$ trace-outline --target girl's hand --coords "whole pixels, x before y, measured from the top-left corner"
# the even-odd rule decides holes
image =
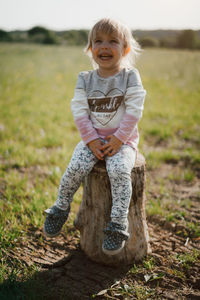
[[[103,160],[104,158],[104,153],[102,151],[102,146],[105,144],[99,139],[95,139],[97,140],[93,140],[86,145],[89,147],[89,148],[93,153],[99,160]]]
[[[106,155],[111,156],[115,155],[120,149],[123,144],[123,142],[113,135],[111,135],[104,138],[109,142],[107,143],[102,146],[102,150],[104,154],[104,156]]]

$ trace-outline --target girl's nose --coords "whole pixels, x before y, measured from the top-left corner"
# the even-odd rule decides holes
[[[107,41],[103,41],[101,45],[102,48],[105,49],[109,48],[109,43]]]

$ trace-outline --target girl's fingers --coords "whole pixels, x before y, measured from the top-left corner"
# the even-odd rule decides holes
[[[97,147],[95,147],[94,152],[95,156],[100,160],[103,160],[105,155],[111,156],[115,154],[116,154],[120,147],[114,143],[111,144],[109,141],[108,143],[101,145]],[[103,154],[102,152],[103,150]]]
[[[118,149],[115,149],[111,148],[104,152],[105,155],[112,156],[118,152]]]
[[[111,146],[107,143],[108,144],[104,144],[101,148],[103,150],[107,149],[107,148]]]
[[[107,148],[104,152],[104,155],[106,155],[110,153],[112,151],[113,151],[112,147]]]
[[[102,152],[97,149],[95,152],[95,156],[100,160],[103,160],[103,154],[101,153]]]
[[[108,156],[112,156],[116,154],[117,152],[118,151],[114,151],[110,152],[106,155]]]

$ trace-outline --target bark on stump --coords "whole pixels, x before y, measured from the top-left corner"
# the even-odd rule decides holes
[[[151,252],[149,242],[149,238],[148,229],[146,221],[145,204],[145,158],[138,152],[136,163],[131,175],[133,191],[129,209],[129,214],[128,218],[129,222],[129,228],[130,238],[125,244],[124,249],[119,254],[112,256],[105,255],[102,251],[102,245],[104,237],[103,229],[110,220],[110,216],[112,201],[109,178],[107,174],[104,162],[98,162],[94,167],[90,174],[86,177],[83,183],[83,198],[77,215],[74,224],[76,228],[80,231],[80,244],[82,249],[88,257],[94,261],[109,265],[130,264],[141,259],[144,256]]]

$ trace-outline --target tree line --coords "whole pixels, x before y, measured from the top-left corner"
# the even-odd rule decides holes
[[[38,26],[36,26],[26,31],[6,31],[0,28],[0,42],[20,42],[29,43],[50,44],[81,45],[86,45],[89,31],[84,29],[78,30],[54,31]],[[134,36],[139,43],[143,48],[148,47],[161,47],[170,48],[193,49],[200,49],[200,30],[198,31],[188,29],[186,30],[160,30],[148,31],[136,30],[132,32]]]

